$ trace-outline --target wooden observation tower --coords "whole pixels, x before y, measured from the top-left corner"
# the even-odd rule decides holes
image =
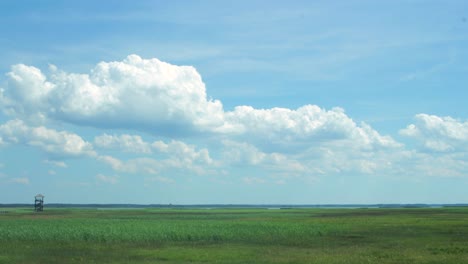
[[[35,196],[35,211],[38,212],[39,212],[43,211],[43,207],[44,199],[45,196],[41,194],[39,194]]]

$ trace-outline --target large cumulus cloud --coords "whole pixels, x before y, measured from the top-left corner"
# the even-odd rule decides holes
[[[136,55],[131,55],[121,61],[101,62],[87,73],[67,73],[54,66],[44,71],[34,67],[21,64],[13,66],[7,76],[6,86],[0,90],[0,102],[3,111],[17,121],[7,123],[7,128],[17,123],[17,127],[28,127],[25,138],[38,128],[48,132],[50,137],[59,138],[53,142],[76,142],[78,149],[66,151],[79,153],[94,151],[92,144],[82,140],[70,141],[74,133],[60,132],[54,133],[44,127],[52,120],[80,126],[90,126],[100,129],[119,128],[135,132],[145,132],[152,136],[171,140],[147,142],[139,135],[115,135],[104,134],[94,138],[94,146],[99,151],[110,153],[114,156],[96,154],[96,159],[109,165],[116,171],[132,173],[140,172],[155,174],[169,169],[179,168],[200,173],[219,166],[256,166],[266,170],[298,175],[313,175],[354,171],[372,173],[390,166],[385,154],[398,152],[403,146],[391,137],[382,135],[366,123],[357,123],[339,107],[327,110],[315,105],[305,105],[296,109],[282,108],[258,109],[247,105],[235,107],[232,111],[226,111],[219,100],[210,99],[200,74],[193,67],[172,65],[157,59],[144,59]],[[194,136],[193,142],[200,138],[209,138],[211,142],[205,141],[206,149],[183,143],[180,136]],[[24,138],[23,142],[31,145],[49,141],[48,137],[36,137],[35,144]],[[127,161],[117,156],[122,151],[138,156]],[[5,131],[0,138],[0,144],[12,141]],[[61,152],[53,149],[48,144],[41,147],[50,152]],[[30,121],[40,123],[31,126]]]
[[[358,125],[339,108],[326,110],[314,105],[307,105],[294,110],[285,108],[257,109],[250,106],[238,106],[232,111],[224,111],[221,101],[209,99],[202,78],[193,67],[172,65],[155,59],[143,59],[136,55],[130,55],[122,61],[108,62],[100,62],[87,74],[67,73],[59,70],[53,65],[47,74],[36,68],[20,64],[13,66],[8,75],[8,81],[0,96],[5,112],[16,117],[40,120],[49,118],[81,125],[89,125],[97,127],[131,129],[149,132],[154,135],[174,136],[194,134],[202,132],[236,137],[240,140],[255,141],[260,145],[277,147],[306,146],[312,142],[349,139],[368,148],[397,146],[396,142],[388,136],[383,136],[365,124]]]
[[[199,74],[192,66],[176,66],[154,59],[145,60],[136,55],[131,55],[120,62],[101,62],[87,74],[66,73],[52,66],[49,75],[34,67],[20,64],[14,65],[8,75],[8,84],[2,95],[3,103],[8,113],[24,116],[38,115],[74,123],[101,127],[142,129],[155,133],[180,133],[211,130],[223,125],[223,113],[222,106],[219,101],[207,99],[205,86]]]
[[[248,105],[238,106],[227,112],[219,100],[210,99],[200,74],[193,67],[172,65],[155,59],[144,59],[136,55],[131,55],[121,61],[101,62],[87,73],[67,73],[54,66],[44,70],[22,64],[14,65],[6,76],[5,86],[0,89],[0,106],[3,113],[11,117],[10,121],[0,125],[0,145],[23,144],[39,148],[48,153],[59,156],[88,156],[106,164],[119,173],[141,173],[160,177],[161,173],[171,174],[175,170],[198,174],[215,173],[221,168],[225,170],[256,167],[272,175],[309,176],[340,174],[370,174],[459,176],[466,175],[467,168],[466,153],[468,142],[468,124],[450,117],[441,117],[424,114],[417,115],[415,122],[399,132],[412,140],[407,147],[388,136],[382,135],[368,124],[356,122],[340,108],[324,109],[315,105],[305,105],[296,109],[282,108],[259,109]],[[100,135],[91,143],[72,132],[54,130],[46,126],[62,127],[66,123],[66,127],[80,130],[79,126],[90,126],[98,129]],[[115,129],[110,132],[106,128],[120,128],[137,134],[116,134]],[[182,136],[190,136],[193,145],[184,143]],[[146,132],[146,137],[159,140],[145,141],[139,132]],[[410,150],[411,142],[418,142],[421,147]],[[204,147],[197,146],[202,138]],[[108,179],[100,175],[100,180]]]

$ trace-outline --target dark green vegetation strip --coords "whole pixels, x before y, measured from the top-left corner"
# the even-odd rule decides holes
[[[23,209],[8,209],[8,213],[0,214],[0,263],[193,263],[468,263],[468,208],[446,208],[426,209],[295,209],[283,210],[249,209],[204,210],[164,209],[112,210],[49,209],[39,214]]]

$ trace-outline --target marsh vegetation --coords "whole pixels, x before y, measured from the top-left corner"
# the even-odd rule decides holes
[[[34,213],[31,209],[9,208],[0,215],[0,263],[468,263],[468,208],[376,209],[298,209],[278,210],[256,209],[143,209],[127,210],[65,209],[48,209],[40,213]]]

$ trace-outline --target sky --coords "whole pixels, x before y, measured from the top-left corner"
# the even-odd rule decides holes
[[[45,194],[45,203],[220,204],[468,203],[468,1],[399,0],[385,1],[89,1],[42,1],[4,0],[0,5],[0,203],[31,203],[37,193]]]

